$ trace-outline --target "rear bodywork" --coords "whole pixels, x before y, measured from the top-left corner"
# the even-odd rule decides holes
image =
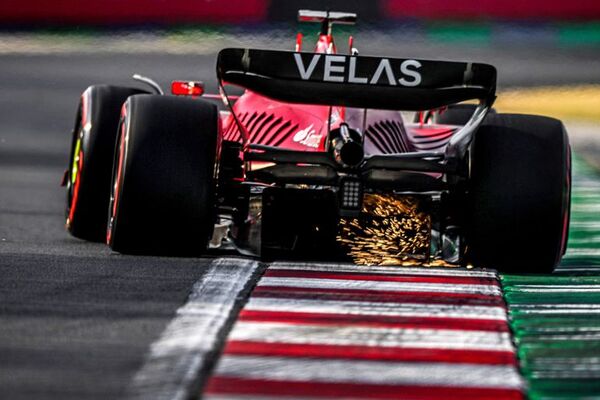
[[[222,50],[218,56],[217,73],[223,97],[230,110],[222,113],[222,143],[218,190],[222,222],[231,220],[230,232],[236,247],[268,257],[351,257],[356,262],[412,261],[461,263],[464,252],[461,243],[461,203],[469,173],[468,150],[475,132],[495,100],[496,69],[486,64],[358,56],[350,41],[350,55],[337,54],[329,28],[321,33],[314,52],[302,52],[300,39],[295,52],[235,48]],[[477,106],[470,120],[462,126],[426,124],[425,113],[442,112],[446,106],[469,100],[477,101]],[[239,98],[226,96],[226,85],[242,86],[246,90]]]

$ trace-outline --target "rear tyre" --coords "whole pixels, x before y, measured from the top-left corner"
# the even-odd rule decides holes
[[[218,112],[216,106],[200,100],[167,96],[140,95],[130,97],[124,105],[116,148],[113,175],[113,188],[110,199],[107,243],[114,250],[122,253],[183,256],[200,254],[205,251],[212,234],[216,217],[215,206],[215,167],[218,144]]]
[[[546,273],[552,272],[565,252],[569,220],[570,198],[570,147],[565,129],[561,121],[541,116],[506,114],[489,115],[476,133],[471,150],[471,172],[468,232],[468,258],[476,266],[490,267],[509,272]]]
[[[67,177],[66,225],[69,232],[76,237],[92,241],[104,241],[106,232],[106,211],[109,201],[113,155],[121,106],[129,96],[146,92],[133,88],[103,85],[94,85],[85,90],[81,97],[74,128]]]

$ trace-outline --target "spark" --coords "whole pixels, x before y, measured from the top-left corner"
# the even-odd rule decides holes
[[[372,194],[365,194],[361,214],[358,218],[341,218],[340,223],[341,228],[337,240],[356,264],[361,265],[389,265],[412,266],[416,265],[439,266],[448,266],[443,260],[430,260],[431,220],[430,215],[420,210],[420,202],[418,198],[410,196]]]

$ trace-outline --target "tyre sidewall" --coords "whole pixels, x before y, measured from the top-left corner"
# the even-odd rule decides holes
[[[105,85],[94,85],[85,90],[80,101],[81,118],[77,121],[73,137],[70,159],[69,172],[72,167],[74,148],[77,139],[81,134],[81,149],[83,153],[83,160],[82,167],[79,172],[79,186],[73,218],[69,220],[67,226],[72,235],[83,239],[103,242],[106,229],[106,211],[109,196],[113,154],[121,106],[130,95],[146,92],[138,89]],[[69,192],[67,198],[66,214],[68,219],[72,205]]]
[[[125,121],[126,143],[124,161],[118,186],[118,201],[109,236],[109,244],[113,250],[126,253],[162,255],[197,255],[203,253],[212,234],[215,218],[215,166],[219,142],[218,111],[214,105],[203,101],[168,96],[140,95],[130,97],[125,106],[127,114]]]
[[[489,115],[476,133],[471,150],[471,169],[468,240],[470,244],[470,258],[475,265],[492,267],[508,271],[551,272],[560,260],[563,253],[564,225],[570,204],[569,187],[569,160],[570,150],[565,129],[560,121],[546,117],[511,114]]]

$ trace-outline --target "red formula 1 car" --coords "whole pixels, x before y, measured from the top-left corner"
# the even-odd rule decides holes
[[[491,108],[495,98],[496,69],[488,64],[361,56],[350,42],[349,54],[337,53],[331,30],[334,23],[354,24],[355,14],[302,10],[299,14],[300,21],[322,24],[314,51],[302,51],[302,37],[298,35],[295,52],[236,48],[221,50],[216,61],[220,95],[205,95],[201,82],[173,82],[172,93],[184,96],[166,96],[152,80],[140,77],[151,90],[99,85],[89,87],[82,95],[72,142],[71,159],[65,179],[67,190],[67,228],[73,236],[89,240],[106,241],[114,251],[137,254],[196,255],[225,242],[245,252],[268,258],[349,258],[358,263],[414,262],[485,266],[511,271],[550,272],[558,264],[566,248],[570,200],[570,148],[564,126],[559,120],[538,116],[497,113]],[[225,85],[237,85],[246,89],[240,97],[226,95]],[[213,99],[223,100],[229,110],[220,112]]]

